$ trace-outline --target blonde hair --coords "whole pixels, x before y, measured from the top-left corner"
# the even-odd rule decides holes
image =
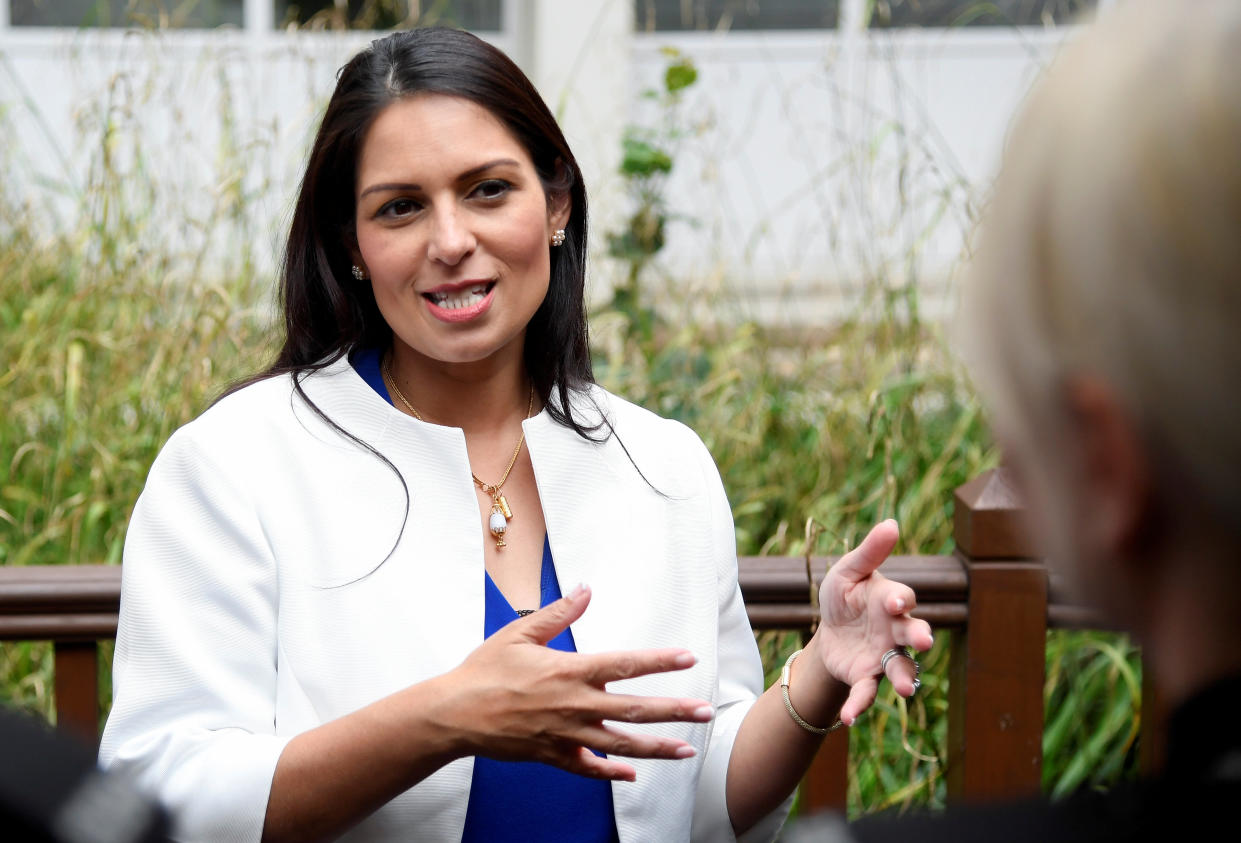
[[[1222,520],[1241,530],[1241,1],[1215,0],[1188,3],[1130,0],[1102,18],[1072,42],[1034,90],[1012,132],[994,197],[984,219],[965,290],[962,312],[967,356],[1000,426],[1026,442],[1055,435],[1064,379],[1077,375],[1097,376],[1113,388],[1153,448]]]

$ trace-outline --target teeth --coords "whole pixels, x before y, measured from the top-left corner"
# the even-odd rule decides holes
[[[484,298],[487,292],[487,284],[483,284],[456,292],[452,294],[442,293],[434,293],[430,294],[432,300],[437,306],[450,310],[460,309],[477,303]]]

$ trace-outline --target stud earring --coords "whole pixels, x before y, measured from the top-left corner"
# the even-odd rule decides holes
[[[361,267],[354,265],[351,268],[351,272],[354,278],[359,281],[365,280],[365,274]]]
[[[561,246],[565,241],[565,237],[566,237],[564,229],[558,229],[551,236],[550,242],[553,247]]]

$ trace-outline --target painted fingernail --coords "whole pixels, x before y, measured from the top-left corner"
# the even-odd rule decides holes
[[[685,745],[677,748],[674,754],[677,759],[685,759],[693,757],[697,754],[695,748],[689,745]]]
[[[709,721],[714,717],[714,710],[712,706],[708,705],[703,705],[694,710],[693,714],[693,718],[698,721],[704,722]]]
[[[697,663],[697,660],[693,653],[687,651],[677,655],[672,662],[676,668],[683,669],[691,667]]]

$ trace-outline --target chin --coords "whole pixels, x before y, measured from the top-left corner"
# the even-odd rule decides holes
[[[514,346],[510,343],[489,342],[489,343],[453,344],[438,348],[429,349],[424,353],[428,358],[445,364],[456,365],[466,365],[484,362],[491,359],[504,356],[509,353],[508,349]]]

